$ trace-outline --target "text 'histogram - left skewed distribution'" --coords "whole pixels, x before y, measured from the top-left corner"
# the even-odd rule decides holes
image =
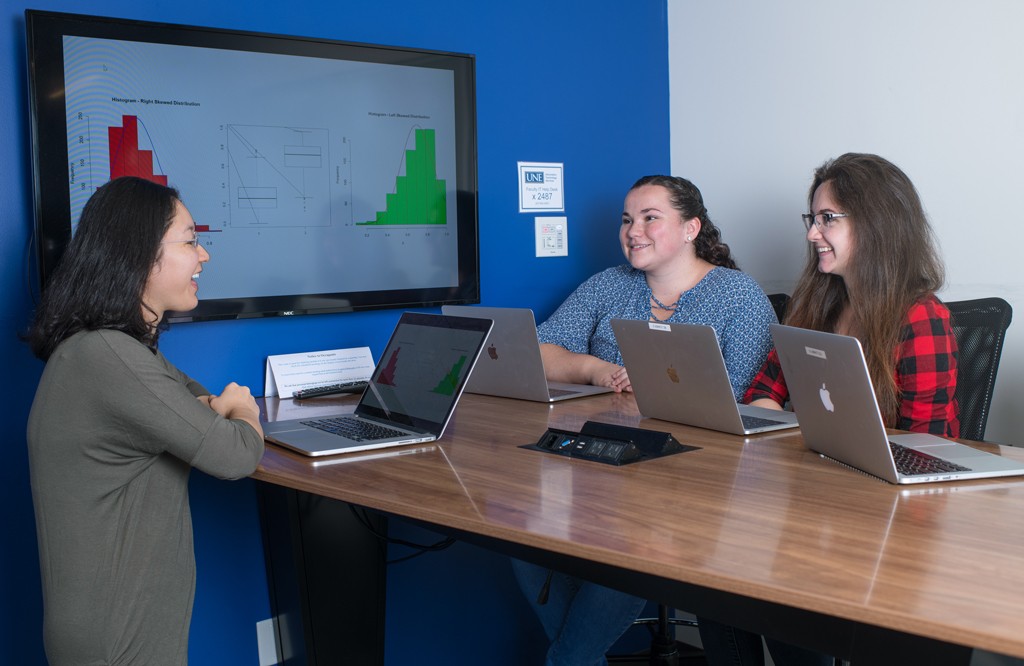
[[[443,225],[447,223],[446,180],[436,178],[435,130],[431,129],[416,129],[415,134],[415,149],[405,151],[405,175],[396,177],[395,192],[386,194],[386,210],[377,212],[376,220],[356,223],[363,226],[406,225]]]
[[[168,182],[167,176],[154,173],[153,150],[140,150],[138,136],[138,117],[133,115],[122,115],[122,127],[108,127],[110,178],[113,179],[124,176],[137,176],[166,186]]]

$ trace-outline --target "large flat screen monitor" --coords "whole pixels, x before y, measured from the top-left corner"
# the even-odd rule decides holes
[[[178,188],[212,258],[202,274],[197,310],[170,314],[170,321],[236,318],[479,302],[475,89],[475,63],[472,55],[28,10],[26,16],[30,93],[36,237],[40,277],[45,285],[72,236],[84,204],[96,188],[118,175],[138,175]]]

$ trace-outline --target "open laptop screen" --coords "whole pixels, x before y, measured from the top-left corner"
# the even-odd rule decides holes
[[[403,314],[382,354],[356,412],[360,415],[390,420],[413,428],[430,430],[445,423],[453,409],[483,345],[491,326],[491,320],[407,312]]]

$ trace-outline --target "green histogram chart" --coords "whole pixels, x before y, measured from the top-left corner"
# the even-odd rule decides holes
[[[461,372],[467,360],[467,356],[460,356],[459,360],[456,362],[448,373],[432,390],[432,392],[444,395],[452,395],[458,386]]]
[[[443,225],[447,224],[446,180],[436,178],[435,133],[433,129],[416,129],[415,134],[415,149],[406,150],[405,159],[406,164],[405,175],[396,177],[395,192],[386,194],[386,210],[377,212],[376,220],[356,223],[360,226],[429,225]]]

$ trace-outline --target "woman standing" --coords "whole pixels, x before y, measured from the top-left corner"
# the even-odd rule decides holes
[[[198,242],[194,221],[174,189],[130,176],[112,181],[99,188],[85,205],[77,231],[42,297],[28,340],[35,355],[46,362],[28,422],[29,461],[43,584],[45,649],[50,664],[185,664],[195,581],[195,565],[187,486],[191,466],[220,478],[239,478],[253,473],[264,451],[258,408],[248,389],[231,382],[216,396],[182,373],[156,350],[164,313],[189,310],[197,306],[197,280],[210,256]]]

